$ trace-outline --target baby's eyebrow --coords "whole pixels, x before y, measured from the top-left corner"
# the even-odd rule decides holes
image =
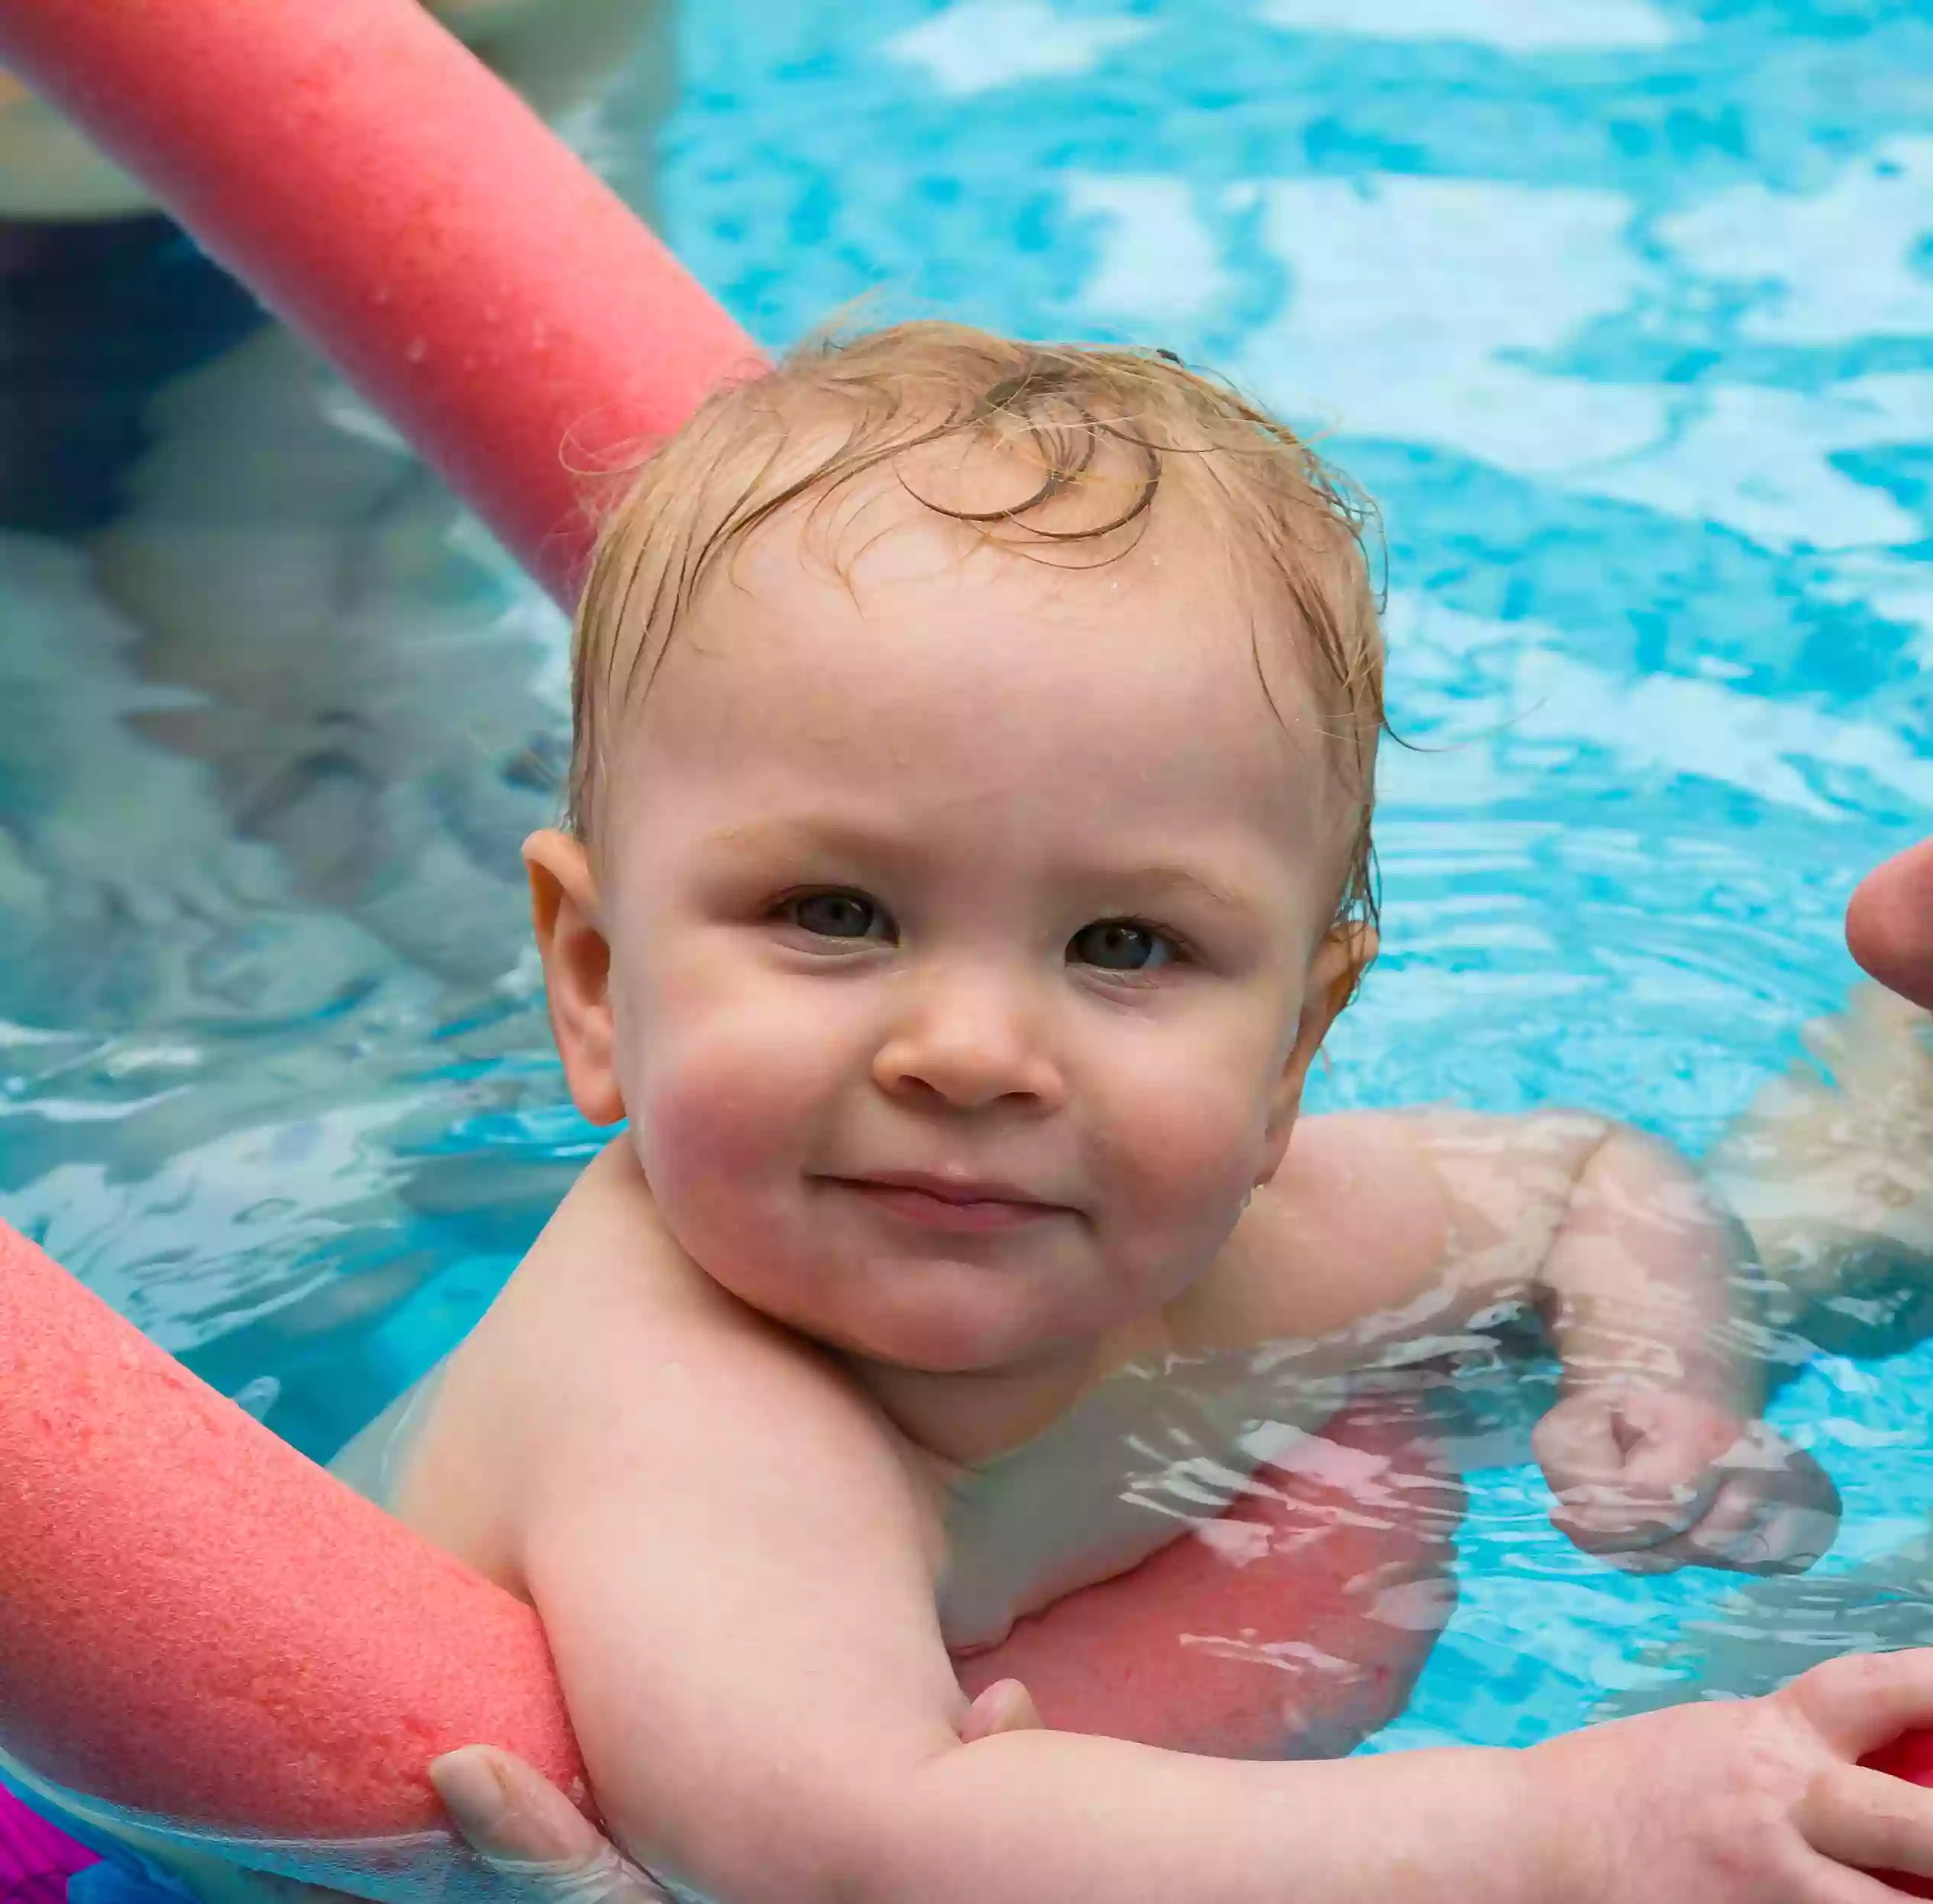
[[[888,832],[858,825],[841,817],[826,816],[755,820],[716,831],[706,836],[700,844],[704,849],[742,854],[820,852],[874,860],[911,859],[916,855],[911,843]]]
[[[1114,889],[1137,897],[1145,895],[1185,903],[1204,901],[1224,912],[1252,919],[1263,910],[1257,899],[1237,885],[1225,884],[1197,869],[1172,863],[1127,867],[1084,876],[1080,882],[1083,886]]]
[[[1097,904],[1203,904],[1243,921],[1254,921],[1267,910],[1260,898],[1240,881],[1217,877],[1203,868],[1164,860],[1158,862],[1069,865],[1055,874],[1055,881],[1068,892],[1092,894]],[[893,832],[831,816],[756,820],[716,831],[704,838],[703,849],[738,855],[824,853],[891,868],[930,864],[930,857],[915,842]]]

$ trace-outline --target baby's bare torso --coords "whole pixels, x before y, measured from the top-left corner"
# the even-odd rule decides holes
[[[997,1644],[1016,1619],[1081,1586],[1127,1571],[1171,1541],[1218,1518],[1240,1494],[1257,1464],[1333,1414],[1343,1398],[1342,1379],[1288,1377],[1263,1353],[1233,1352],[1123,1366],[1089,1391],[1065,1415],[1022,1446],[973,1467],[930,1463],[947,1553],[936,1592],[942,1633],[950,1649],[969,1651]],[[376,1502],[412,1520],[410,1505],[436,1489],[422,1457],[432,1423],[441,1436],[462,1432],[444,1405],[447,1363],[441,1363],[346,1445],[330,1466],[338,1477]],[[487,1567],[486,1550],[457,1556]]]
[[[1340,1406],[1352,1369],[1435,1352],[1458,1340],[1463,1304],[1447,1301],[1427,1274],[1441,1255],[1442,1212],[1397,1210],[1379,1198],[1373,1234],[1361,1233],[1362,1188],[1391,1140],[1382,1120],[1313,1120],[1297,1137],[1297,1169],[1262,1193],[1194,1292],[1175,1348],[1121,1364],[1091,1385],[1049,1426],[993,1458],[962,1466],[907,1447],[907,1466],[929,1492],[936,1540],[936,1599],[947,1644],[965,1651],[996,1644],[1016,1618],[1086,1584],[1124,1572],[1173,1540],[1219,1518],[1261,1461],[1275,1459]],[[489,1576],[522,1595],[514,1518],[501,1481],[513,1465],[505,1437],[541,1435],[541,1424],[519,1421],[519,1360],[546,1353],[528,1327],[504,1329],[488,1318],[478,1331],[352,1440],[331,1463],[339,1476]],[[568,1277],[568,1262],[545,1259],[541,1246],[519,1275],[525,1304],[545,1305],[546,1276]],[[1259,1282],[1271,1286],[1261,1312],[1249,1298]],[[775,1462],[796,1458],[792,1449],[774,1446]]]

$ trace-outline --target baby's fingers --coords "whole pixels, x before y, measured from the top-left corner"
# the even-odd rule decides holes
[[[1714,1484],[1687,1484],[1666,1491],[1637,1490],[1621,1482],[1577,1482],[1563,1476],[1550,1478],[1556,1497],[1551,1514],[1553,1523],[1583,1551],[1608,1556],[1635,1557],[1679,1540],[1704,1513]]]
[[[1654,1395],[1603,1393],[1569,1397],[1547,1413],[1533,1432],[1533,1450],[1557,1499],[1553,1521],[1575,1544],[1589,1553],[1628,1554],[1680,1537],[1701,1518],[1718,1483],[1706,1443],[1716,1438],[1704,1411],[1697,1411],[1689,1428],[1684,1411]]]
[[[1044,1725],[1028,1689],[1019,1681],[1006,1678],[986,1688],[973,1702],[959,1734],[964,1744],[1015,1731],[1044,1729]]]
[[[578,1811],[564,1795],[522,1760],[497,1748],[476,1745],[444,1755],[430,1766],[431,1778],[461,1832],[480,1857],[543,1904],[671,1904],[667,1895],[645,1873],[624,1857]]]

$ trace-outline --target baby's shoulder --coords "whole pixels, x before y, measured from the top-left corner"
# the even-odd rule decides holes
[[[869,1447],[860,1463],[903,1456],[879,1409],[836,1357],[738,1300],[691,1259],[664,1221],[629,1141],[616,1139],[587,1165],[483,1319],[450,1356],[397,1485],[395,1511],[504,1584],[512,1584],[535,1527],[557,1527],[616,1492],[661,1485],[667,1462],[683,1476],[729,1474],[805,1435],[823,1447]]]
[[[1594,1114],[1553,1109],[1518,1115],[1482,1113],[1444,1104],[1312,1117],[1296,1126],[1281,1168],[1254,1196],[1216,1262],[1176,1306],[1176,1337],[1192,1345],[1262,1340],[1349,1342],[1366,1318],[1401,1317],[1416,1303],[1435,1316],[1443,1280],[1480,1262],[1489,1275],[1530,1273],[1540,1259],[1580,1169],[1611,1126]]]
[[[1443,1258],[1452,1214],[1430,1152],[1434,1110],[1335,1113],[1298,1122],[1281,1167],[1255,1191],[1230,1236],[1208,1269],[1172,1309],[1176,1340],[1191,1349],[1269,1340],[1316,1341],[1348,1330],[1362,1317],[1401,1306],[1434,1274]]]
[[[683,1340],[723,1327],[709,1283],[664,1228],[634,1157],[619,1139],[583,1172],[484,1316],[435,1369],[354,1440],[335,1463],[338,1473],[446,1551],[520,1595],[521,1528],[532,1491],[555,1492],[557,1475],[582,1470],[568,1451],[593,1430],[621,1431],[628,1400]]]

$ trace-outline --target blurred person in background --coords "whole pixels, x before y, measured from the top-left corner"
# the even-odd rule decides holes
[[[567,729],[561,625],[396,436],[78,132],[12,76],[0,73],[0,594],[10,626],[0,690],[18,713],[0,744],[0,904],[16,948],[37,947],[63,971],[63,1009],[85,1004],[89,969],[141,966],[165,993],[184,981],[167,971],[166,940],[229,936],[251,905],[320,909],[374,939],[339,956],[387,952],[450,984],[490,982],[516,963],[523,936],[520,839],[552,816]],[[426,0],[434,12],[650,215],[649,136],[671,94],[671,9],[665,0]],[[597,114],[609,80],[626,77],[623,146]],[[192,989],[219,994],[222,960],[203,949]]]

